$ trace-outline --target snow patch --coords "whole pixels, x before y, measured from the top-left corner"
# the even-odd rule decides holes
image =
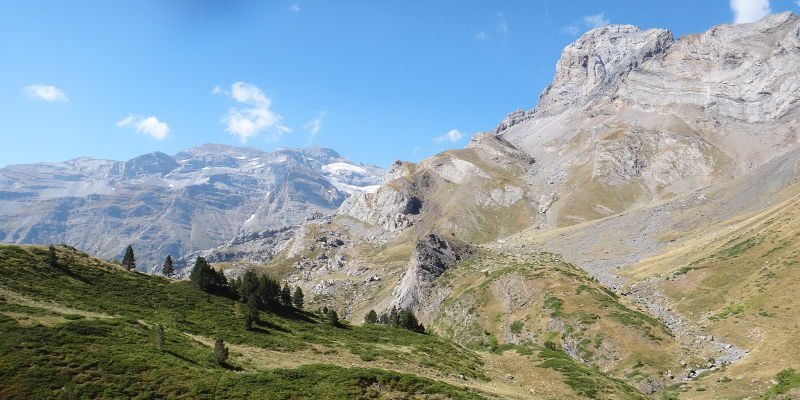
[[[322,168],[323,171],[333,174],[337,174],[343,172],[348,172],[362,174],[366,174],[367,172],[364,168],[355,165],[342,162],[337,162],[325,165]]]

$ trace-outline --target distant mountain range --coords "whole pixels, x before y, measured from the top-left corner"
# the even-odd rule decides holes
[[[179,152],[173,156],[157,152],[122,161],[80,158],[64,162],[13,165],[0,169],[0,241],[7,243],[67,243],[109,259],[118,258],[128,244],[134,245],[140,270],[150,270],[169,254],[177,258],[192,252],[217,246],[238,235],[255,233],[296,225],[315,213],[328,213],[336,209],[351,193],[374,190],[382,182],[384,170],[376,166],[351,162],[333,150],[320,148],[284,149],[268,152],[255,149],[209,144]]]

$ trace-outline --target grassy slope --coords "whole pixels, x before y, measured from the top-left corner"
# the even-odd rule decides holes
[[[420,335],[401,330],[381,327],[334,327],[318,321],[314,315],[294,313],[288,310],[284,316],[262,314],[264,322],[253,332],[244,331],[240,304],[227,298],[205,294],[192,288],[185,282],[172,283],[163,278],[122,271],[117,267],[66,248],[59,248],[59,256],[68,266],[54,270],[43,263],[45,249],[36,247],[2,246],[0,251],[0,320],[4,339],[0,343],[0,398],[54,398],[138,396],[142,398],[165,397],[350,398],[372,395],[389,396],[393,393],[440,395],[449,398],[478,398],[474,391],[421,377],[369,367],[382,366],[453,381],[452,375],[463,373],[475,381],[486,380],[480,357],[433,335]],[[231,344],[232,354],[229,368],[216,367],[210,362],[211,349],[205,344],[217,336]],[[294,356],[315,355],[334,364],[341,359],[366,368],[343,368],[333,365],[292,363]],[[151,326],[155,323],[164,324],[167,334],[167,352],[155,351]],[[236,351],[249,348],[265,350],[272,359],[259,359]],[[298,364],[294,369],[268,369],[270,363],[277,367]]]
[[[704,377],[687,388],[696,398],[708,398],[754,396],[765,392],[772,384],[774,376],[786,367],[800,368],[800,307],[796,300],[800,294],[800,260],[797,255],[800,250],[800,197],[794,197],[766,210],[744,219],[722,224],[708,229],[706,235],[688,241],[666,253],[642,262],[627,272],[636,279],[657,279],[673,302],[674,308],[687,318],[706,326],[711,333],[750,351],[746,357],[723,371]]]
[[[678,346],[660,322],[640,312],[627,307],[612,293],[606,290],[582,271],[551,254],[531,252],[514,254],[482,256],[454,267],[441,277],[439,284],[451,289],[434,324],[434,328],[467,347],[499,352],[521,344],[523,348],[547,346],[566,349],[592,367],[581,367],[576,363],[561,366],[561,371],[575,378],[567,383],[577,391],[592,396],[610,395],[637,396],[636,391],[621,381],[599,373],[603,369],[635,386],[649,376],[656,377],[677,364],[673,356]],[[550,358],[563,352],[539,352],[539,358],[548,361],[540,365],[551,366],[564,362],[564,358]]]
[[[243,329],[241,304],[230,299],[197,291],[186,282],[173,282],[163,278],[122,271],[119,267],[64,247],[57,249],[65,267],[54,269],[44,264],[45,248],[30,246],[0,246],[0,330],[4,339],[0,343],[0,398],[75,398],[79,397],[196,398],[420,398],[548,398],[552,399],[586,397],[613,398],[638,398],[642,395],[620,381],[612,379],[593,368],[579,365],[563,353],[529,345],[503,352],[472,352],[434,335],[423,335],[381,326],[329,326],[314,315],[286,310],[280,315],[262,313],[262,322],[252,333]],[[224,338],[232,353],[227,367],[220,367],[211,362],[211,345],[215,337]],[[166,352],[155,350],[153,327],[156,322],[166,326]],[[463,372],[467,380],[456,378]]]

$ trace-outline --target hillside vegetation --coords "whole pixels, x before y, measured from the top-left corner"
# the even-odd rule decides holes
[[[621,382],[602,386],[600,392],[575,389],[572,383],[581,367],[563,353],[534,346],[500,355],[471,351],[437,336],[377,325],[351,326],[347,322],[335,327],[315,313],[285,307],[261,314],[260,321],[249,332],[244,325],[245,305],[231,298],[202,292],[189,283],[128,271],[65,246],[57,246],[58,267],[46,263],[46,247],[1,246],[0,251],[0,325],[4,339],[0,343],[0,398],[312,398],[438,398],[461,399],[488,398],[556,398],[590,396],[604,398],[638,398],[642,395]],[[524,363],[529,371],[541,385],[535,386],[509,378],[508,359]],[[214,339],[223,339],[231,356],[221,364],[214,361]],[[165,328],[163,350],[158,349],[156,334],[158,324]],[[598,381],[612,380],[598,371],[586,370]]]
[[[679,366],[675,355],[679,350],[679,345],[661,322],[642,312],[628,306],[614,293],[606,289],[584,272],[553,254],[522,250],[514,253],[491,253],[465,262],[451,269],[440,278],[439,285],[449,291],[435,320],[434,328],[468,348],[500,352],[507,348],[532,345],[545,347],[561,354],[566,354],[588,366],[587,371],[604,371],[650,394],[673,382],[665,381],[666,372]],[[595,381],[588,374],[575,382],[575,389],[602,390],[622,383],[609,380]]]

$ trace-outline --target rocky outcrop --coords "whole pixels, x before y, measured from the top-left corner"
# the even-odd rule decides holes
[[[417,241],[414,252],[405,272],[392,293],[393,298],[392,305],[402,308],[409,308],[416,311],[422,302],[429,296],[437,278],[442,275],[445,271],[459,261],[473,254],[473,250],[469,246],[448,241],[434,234],[429,234]]]
[[[359,193],[346,200],[339,209],[339,213],[373,225],[381,226],[386,230],[393,232],[409,227],[413,224],[412,216],[419,214],[423,203],[403,181],[396,184],[383,186],[376,193]]]
[[[546,88],[539,99],[535,114],[544,116],[559,113],[571,107],[609,95],[625,75],[649,59],[662,56],[673,42],[672,32],[661,29],[642,30],[632,25],[608,25],[588,32],[564,49],[556,68],[556,73],[553,83]]]

